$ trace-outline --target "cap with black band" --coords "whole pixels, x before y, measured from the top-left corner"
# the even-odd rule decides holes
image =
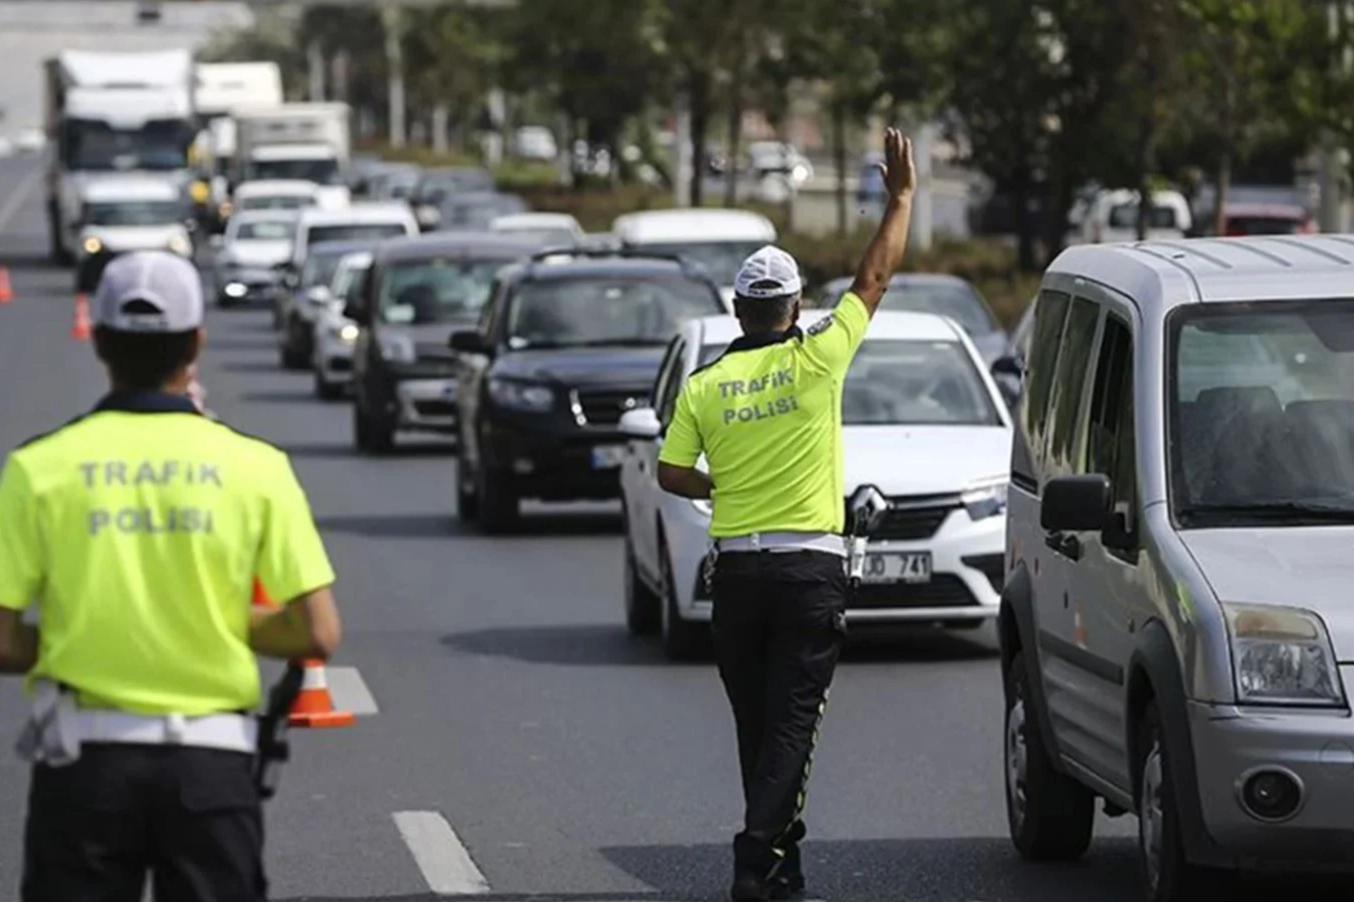
[[[189,332],[202,326],[205,318],[205,305],[199,273],[193,264],[178,255],[161,251],[145,251],[125,254],[114,259],[105,268],[96,292],[91,313],[94,325],[118,332],[165,334]]]

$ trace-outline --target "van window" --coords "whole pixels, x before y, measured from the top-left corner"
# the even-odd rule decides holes
[[[1042,449],[1049,397],[1053,384],[1067,311],[1071,301],[1070,294],[1045,290],[1040,295],[1037,304],[1028,365],[1028,386],[1023,398],[1023,420],[1030,447],[1034,449]]]
[[[1083,298],[1078,297],[1073,300],[1069,311],[1049,405],[1051,418],[1046,469],[1055,474],[1072,473],[1079,408],[1089,367],[1099,314],[1099,306]]]
[[[1087,432],[1086,460],[1083,472],[1104,474],[1113,481],[1114,509],[1120,520],[1121,529],[1113,545],[1126,552],[1136,547],[1136,465],[1133,390],[1133,350],[1131,329],[1117,315],[1109,314],[1106,319],[1098,358]]]

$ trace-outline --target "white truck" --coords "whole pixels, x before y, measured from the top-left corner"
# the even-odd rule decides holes
[[[349,193],[344,179],[351,153],[350,108],[344,103],[293,103],[273,107],[237,110],[235,114],[237,144],[232,181],[233,185],[256,180],[304,180],[319,185],[326,202],[336,201],[339,194],[345,204]]]
[[[241,63],[199,63],[196,69],[195,105],[201,129],[195,144],[198,168],[208,182],[210,192],[207,209],[199,211],[201,217],[212,225],[223,219],[223,207],[229,199],[229,175],[233,168],[237,145],[235,121],[232,117],[236,110],[282,106],[284,99],[281,67],[275,62],[245,62]]]
[[[46,192],[52,257],[65,264],[76,256],[86,186],[110,173],[142,172],[172,183],[186,194],[190,174],[188,154],[196,132],[193,85],[194,71],[192,54],[185,50],[136,53],[67,51],[45,61],[46,129],[49,139]]]

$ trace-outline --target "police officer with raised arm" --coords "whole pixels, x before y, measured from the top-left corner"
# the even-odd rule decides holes
[[[718,669],[733,710],[745,798],[745,828],[734,838],[733,900],[802,899],[805,888],[798,847],[805,834],[802,813],[813,749],[844,634],[848,583],[841,415],[842,388],[846,373],[905,250],[915,178],[910,140],[889,128],[885,142],[884,178],[889,197],[883,219],[849,289],[832,313],[802,333],[797,327],[802,289],[798,266],[790,255],[775,247],[763,248],[745,261],[736,281],[735,310],[744,332],[716,361],[692,374],[682,391],[659,458],[659,483],[666,491],[689,498],[713,500],[713,632]],[[695,466],[704,454],[708,475]]]
[[[328,657],[340,641],[340,622],[330,588],[335,578],[301,487],[284,452],[202,415],[188,393],[204,335],[202,283],[194,266],[174,254],[151,252],[120,256],[105,269],[93,306],[95,348],[112,386],[92,411],[15,449],[0,474],[0,671],[27,675],[34,710],[19,739],[19,753],[32,763],[21,886],[25,900],[142,899],[149,874],[155,900],[264,899],[263,824],[255,773],[260,688],[256,654],[279,658]],[[286,605],[264,614],[251,611],[254,578]],[[36,626],[22,615],[36,606]]]

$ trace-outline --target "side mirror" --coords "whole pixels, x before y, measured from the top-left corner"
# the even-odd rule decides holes
[[[1019,379],[1023,377],[1023,368],[1021,362],[1017,357],[1011,355],[1007,355],[995,360],[991,366],[991,373],[995,376],[1009,376]]]
[[[1102,531],[1110,526],[1113,507],[1112,483],[1107,476],[1099,474],[1056,477],[1043,486],[1040,515],[1041,527],[1052,532]]]
[[[452,332],[448,340],[448,345],[451,350],[468,354],[489,355],[490,347],[478,330],[458,330]]]
[[[314,306],[319,307],[326,306],[332,300],[333,296],[331,291],[328,286],[320,285],[311,287],[306,294],[307,301]]]
[[[345,318],[360,326],[366,326],[370,325],[370,320],[367,307],[361,301],[348,301],[344,307],[342,313]]]
[[[662,427],[656,411],[652,408],[644,407],[626,411],[621,417],[618,423],[618,427],[621,432],[635,439],[654,439],[660,434]]]

